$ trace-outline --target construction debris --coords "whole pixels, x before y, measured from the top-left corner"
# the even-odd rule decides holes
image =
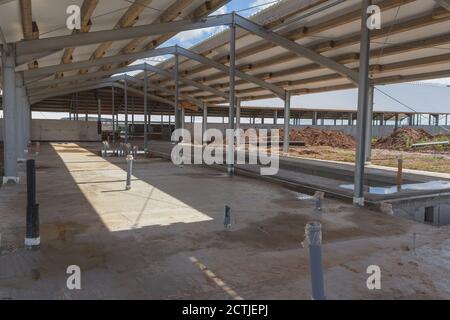
[[[402,150],[406,150],[410,149],[414,144],[422,142],[431,142],[438,137],[434,136],[426,131],[422,129],[418,128],[401,128],[396,130],[389,136],[384,138],[380,138],[374,145],[374,147],[379,149]]]
[[[304,141],[307,146],[328,146],[345,149],[351,149],[356,147],[355,139],[351,136],[341,132],[337,131],[322,130],[310,127],[300,130],[290,130],[289,136],[291,141]],[[284,137],[284,131],[280,129],[280,137]]]

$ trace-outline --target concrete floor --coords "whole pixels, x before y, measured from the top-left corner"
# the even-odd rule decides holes
[[[138,160],[135,164],[132,190],[125,191],[125,159],[97,157],[100,144],[44,144],[37,159],[38,200],[40,204],[42,248],[38,252],[27,252],[23,247],[26,199],[26,185],[5,186],[0,189],[0,299],[240,299],[310,299],[308,252],[302,246],[305,224],[314,219],[323,223],[324,254],[326,293],[329,299],[450,299],[450,227],[437,228],[354,207],[348,203],[327,199],[323,213],[315,213],[313,200],[299,200],[298,193],[273,184],[243,177],[228,178],[218,171],[200,167],[179,168],[161,159]],[[366,286],[366,267],[378,264],[382,271],[382,291],[369,291]],[[79,265],[82,271],[82,291],[69,291],[66,287],[68,265]],[[233,207],[233,228],[228,231],[223,230],[224,205]]]

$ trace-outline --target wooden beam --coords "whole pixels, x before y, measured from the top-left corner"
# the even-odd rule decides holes
[[[32,14],[32,7],[31,0],[20,0],[19,2],[21,22],[24,40],[31,40],[39,38],[39,30],[36,22],[33,21]],[[32,62],[28,64],[28,69],[33,69],[38,67],[37,60]]]
[[[133,3],[122,16],[117,23],[113,29],[118,29],[130,27],[134,25],[138,20],[139,16],[146,7],[148,5],[153,1],[151,0],[135,0]],[[105,55],[107,50],[112,46],[113,42],[111,41],[100,44],[91,56],[91,60],[99,59]],[[88,72],[87,69],[80,70],[80,74]]]
[[[190,14],[185,18],[197,19],[206,16],[212,12],[213,12],[227,3],[231,0],[211,0],[203,3],[198,7]],[[173,8],[166,10],[159,18],[156,22],[164,22],[173,21],[181,10],[180,9],[185,3],[181,0],[173,4]],[[178,33],[171,33],[162,35],[146,44],[143,50],[148,50],[153,49],[157,47],[165,42],[177,34]],[[129,43],[127,46],[122,49],[122,52],[128,52],[128,50],[135,50],[138,44],[140,44],[148,38],[138,38]],[[121,66],[131,63],[133,61],[127,61],[123,63],[122,62]],[[165,19],[169,19],[172,18],[172,20],[163,20]]]

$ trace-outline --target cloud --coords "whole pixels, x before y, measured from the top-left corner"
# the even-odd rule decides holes
[[[199,42],[227,28],[223,26],[218,27],[214,27],[202,29],[193,30],[181,32],[171,39],[170,42],[172,44],[177,44],[184,47],[190,47]],[[218,15],[225,14],[229,11],[227,6],[223,6],[210,15]]]

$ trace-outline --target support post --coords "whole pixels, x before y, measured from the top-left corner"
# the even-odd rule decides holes
[[[285,103],[284,110],[284,136],[283,149],[283,153],[287,156],[289,153],[289,147],[290,143],[289,139],[290,123],[290,114],[291,94],[287,91],[286,90],[284,105]]]
[[[324,279],[323,269],[322,252],[322,235],[321,224],[317,222],[313,222],[306,225],[305,232],[305,244],[308,246],[310,259],[310,267],[312,290],[312,300],[325,300]]]
[[[125,81],[124,97],[125,109],[125,143],[128,143],[129,134],[128,117],[128,83],[126,78]]]
[[[185,114],[185,110],[184,108],[180,108],[179,114],[180,116],[180,120],[179,118],[180,124],[180,129],[184,129],[185,125],[185,119],[186,115]]]
[[[126,186],[126,190],[130,190],[131,188],[131,182],[132,170],[134,158],[132,155],[128,155],[126,161],[127,159],[127,175]]]
[[[145,69],[144,72],[144,82],[143,86],[144,112],[144,151],[148,150],[148,99],[147,95],[148,89],[148,80],[147,69]]]
[[[179,105],[179,55],[175,53],[175,102],[174,100],[175,106],[174,105],[175,111],[175,129],[178,129],[182,127],[181,121]]]
[[[207,140],[205,136],[207,130],[208,114],[208,108],[206,104],[207,103],[203,103],[203,107],[202,130],[202,141],[205,145],[207,142]]]
[[[372,147],[373,125],[373,115],[374,93],[374,86],[370,84],[369,88],[368,97],[368,111],[367,118],[366,131],[367,129],[366,136],[366,145],[365,158],[365,162],[369,164],[371,162],[372,152]],[[384,123],[384,113],[382,116],[382,126]]]
[[[131,97],[132,107],[132,118],[131,135],[132,139],[134,139],[135,133],[135,103],[134,96]]]
[[[25,246],[27,250],[31,250],[39,248],[40,244],[39,221],[39,206],[36,202],[36,173],[35,160],[30,158],[27,162],[27,206],[26,223],[26,227]]]
[[[236,130],[238,130],[240,129],[241,121],[241,101],[238,97],[236,100]]]
[[[229,129],[227,137],[227,155],[228,175],[233,177],[234,173],[234,160],[235,150],[234,146],[235,144],[234,139],[235,123],[234,119],[235,115],[235,79],[236,57],[236,27],[233,23],[230,27],[230,50],[229,57],[230,55],[229,70]]]
[[[370,42],[370,31],[367,25],[368,15],[368,7],[371,3],[371,0],[363,0],[362,4],[361,19],[360,61],[359,74],[358,105],[357,128],[357,141],[354,186],[354,195],[353,204],[360,206],[364,206],[365,202],[364,197],[364,179],[365,161],[367,126],[369,110],[368,111],[369,99],[369,64]]]
[[[314,111],[313,113],[312,120],[312,125],[315,126],[317,125],[318,119],[318,112]]]
[[[98,135],[102,135],[102,123],[101,119],[102,115],[102,109],[101,111],[102,105],[101,98],[98,98],[97,101],[97,111],[98,115],[97,124],[97,129]]]
[[[115,93],[114,86],[111,86],[112,94],[112,121],[113,131],[113,135],[112,139],[114,145],[115,144],[116,130],[115,112]]]
[[[15,57],[14,46],[8,46],[8,53],[3,48],[2,57],[3,101],[4,151],[4,172],[3,183],[13,182],[18,183],[19,181],[17,170],[17,150],[16,135],[17,117],[15,108],[16,104],[16,96],[15,92],[16,88]]]
[[[25,162],[25,156],[24,152],[25,148],[25,106],[24,93],[23,78],[21,74],[17,72],[16,77],[16,88],[15,92],[16,98],[15,97],[16,106],[15,104],[16,120],[16,135],[17,161],[22,163]]]

